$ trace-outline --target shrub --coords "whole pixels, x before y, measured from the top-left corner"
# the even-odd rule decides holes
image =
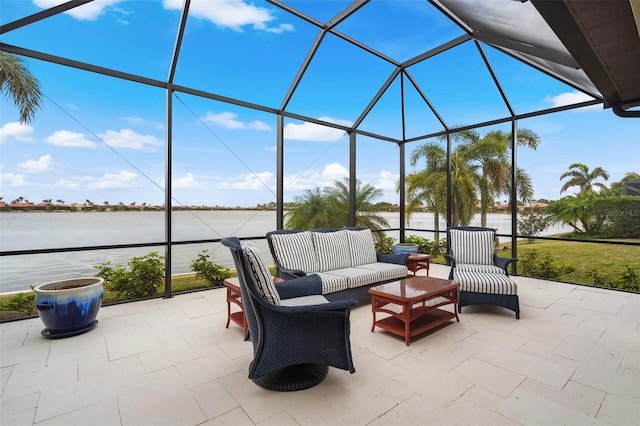
[[[443,253],[446,249],[446,239],[434,240],[430,240],[426,238],[420,236],[414,235],[410,235],[406,237],[405,242],[414,244],[418,244],[419,249],[419,253],[430,254],[435,257]]]
[[[385,254],[389,254],[393,253],[393,246],[395,243],[395,238],[386,236],[381,236],[375,244],[377,254],[378,253]]]
[[[22,292],[7,296],[0,299],[0,309],[8,311],[13,311],[28,315],[32,315],[36,313],[35,294],[32,287],[32,292]]]
[[[597,199],[594,203],[595,209],[595,213],[601,226],[600,231],[603,238],[640,238],[640,198],[633,196],[616,196]]]
[[[530,236],[535,236],[544,231],[548,227],[548,223],[546,220],[544,215],[530,210],[526,210],[521,213],[518,217],[517,223],[519,232],[520,234]],[[532,238],[528,238],[528,242],[531,243],[535,240]]]
[[[222,285],[223,281],[231,276],[231,271],[227,268],[221,265],[215,263],[209,260],[208,250],[206,249],[198,253],[197,258],[191,262],[190,266],[192,271],[205,280],[212,286],[218,286]]]
[[[629,263],[624,268],[622,272],[617,276],[606,275],[602,273],[595,267],[589,270],[587,273],[592,279],[594,285],[601,287],[620,288],[620,289],[629,290],[640,291],[640,271],[637,270],[640,268],[640,263]]]
[[[640,271],[638,271],[640,263],[630,263],[625,266],[622,273],[618,276],[616,280],[619,288],[627,290],[631,290],[640,291]]]
[[[558,261],[549,254],[547,253],[541,259],[537,249],[531,249],[526,251],[525,251],[518,264],[522,275],[523,275],[548,279],[558,279],[563,275],[571,273],[575,271],[575,267]]]
[[[99,270],[97,276],[105,280],[105,288],[116,293],[119,297],[123,297],[127,299],[135,299],[154,296],[157,294],[160,287],[164,282],[165,270],[163,260],[164,256],[159,256],[157,252],[153,252],[144,256],[132,258],[128,263],[130,270],[120,264],[111,267],[111,262],[107,262],[93,267]]]

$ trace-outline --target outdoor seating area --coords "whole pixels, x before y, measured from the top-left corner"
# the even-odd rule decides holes
[[[257,425],[341,425],[426,424],[490,424],[531,425],[554,424],[579,425],[630,425],[640,416],[640,338],[640,295],[514,276],[520,298],[521,320],[515,321],[510,311],[494,306],[468,306],[455,321],[416,337],[407,347],[401,338],[379,329],[371,333],[371,305],[352,308],[350,338],[356,374],[332,368],[323,382],[309,389],[295,392],[273,392],[259,387],[247,377],[253,355],[252,344],[243,338],[243,328],[234,324],[225,329],[227,314],[225,287],[159,299],[103,307],[99,313],[99,326],[84,334],[64,339],[47,339],[41,336],[42,323],[38,318],[0,324],[1,394],[0,425],[98,424],[103,425]],[[450,267],[432,263],[429,276],[447,279]]]

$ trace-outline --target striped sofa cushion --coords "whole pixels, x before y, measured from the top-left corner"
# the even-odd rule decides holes
[[[324,274],[330,275],[329,274],[347,278],[348,288],[354,288],[379,282],[381,279],[381,272],[371,269],[366,269],[354,268],[348,267],[350,268],[345,268],[328,271]]]
[[[346,230],[348,240],[352,267],[356,267],[360,265],[374,263],[377,261],[377,257],[373,235],[370,229],[366,229],[362,230]]]
[[[505,270],[497,266],[493,265],[464,264],[456,264],[455,269],[462,272],[473,272],[480,273],[499,274],[506,275]]]
[[[318,263],[318,272],[330,271],[338,269],[351,267],[351,260],[349,250],[349,245],[347,239],[347,235],[345,230],[331,232],[312,232],[313,239]]]
[[[266,301],[276,305],[280,305],[280,298],[269,270],[258,248],[250,242],[243,242],[242,247],[246,263],[249,269],[248,278],[251,282],[246,285],[253,285]]]
[[[369,269],[378,271],[381,275],[380,281],[388,281],[396,279],[403,279],[407,277],[408,270],[405,265],[401,265],[388,263],[377,262],[375,263],[363,264],[358,266],[358,269]]]
[[[450,229],[450,236],[451,240],[450,245],[454,257],[457,263],[472,264],[493,265],[494,245],[494,233],[490,231],[469,231],[454,229]]]
[[[318,272],[314,274],[320,277],[322,285],[322,294],[326,294],[344,290],[349,288],[348,278],[345,276],[334,275],[322,272]]]
[[[517,295],[517,285],[505,274],[480,273],[468,271],[460,271],[457,266],[454,270],[453,280],[460,284],[460,291],[483,293],[506,295]]]
[[[304,231],[295,233],[277,234],[271,235],[271,239],[275,256],[278,263],[284,268],[301,270],[307,273],[315,272],[319,270],[318,261],[315,252],[312,235],[311,231]]]

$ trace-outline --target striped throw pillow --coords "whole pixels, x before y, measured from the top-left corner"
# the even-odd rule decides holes
[[[351,266],[351,260],[349,250],[349,245],[347,239],[347,235],[345,230],[331,232],[312,232],[314,243],[319,264],[319,272],[334,270],[343,268],[347,268]]]
[[[316,272],[319,270],[318,261],[315,251],[311,231],[281,234],[272,234],[271,239],[275,255],[279,264],[288,269],[292,269],[301,270],[307,273]]]
[[[490,231],[470,231],[451,229],[450,234],[451,240],[450,244],[452,251],[457,263],[463,263],[489,265],[493,265],[494,245],[494,233]]]
[[[247,285],[253,285],[266,301],[276,305],[280,305],[280,298],[269,270],[260,251],[255,245],[250,242],[241,243],[246,263],[249,270],[247,276],[251,283],[247,283]]]
[[[370,229],[365,229],[356,231],[352,230],[347,230],[347,238],[349,243],[349,247],[351,259],[351,266],[354,267],[361,265],[375,263],[377,260],[377,256],[373,236]]]

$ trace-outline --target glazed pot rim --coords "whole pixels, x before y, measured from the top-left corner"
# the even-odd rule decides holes
[[[97,277],[79,277],[81,278],[63,279],[50,282],[39,285],[33,288],[36,293],[42,293],[65,292],[77,291],[80,289],[84,289],[101,286],[104,284],[104,279]],[[67,288],[55,288],[57,287],[74,286]]]

